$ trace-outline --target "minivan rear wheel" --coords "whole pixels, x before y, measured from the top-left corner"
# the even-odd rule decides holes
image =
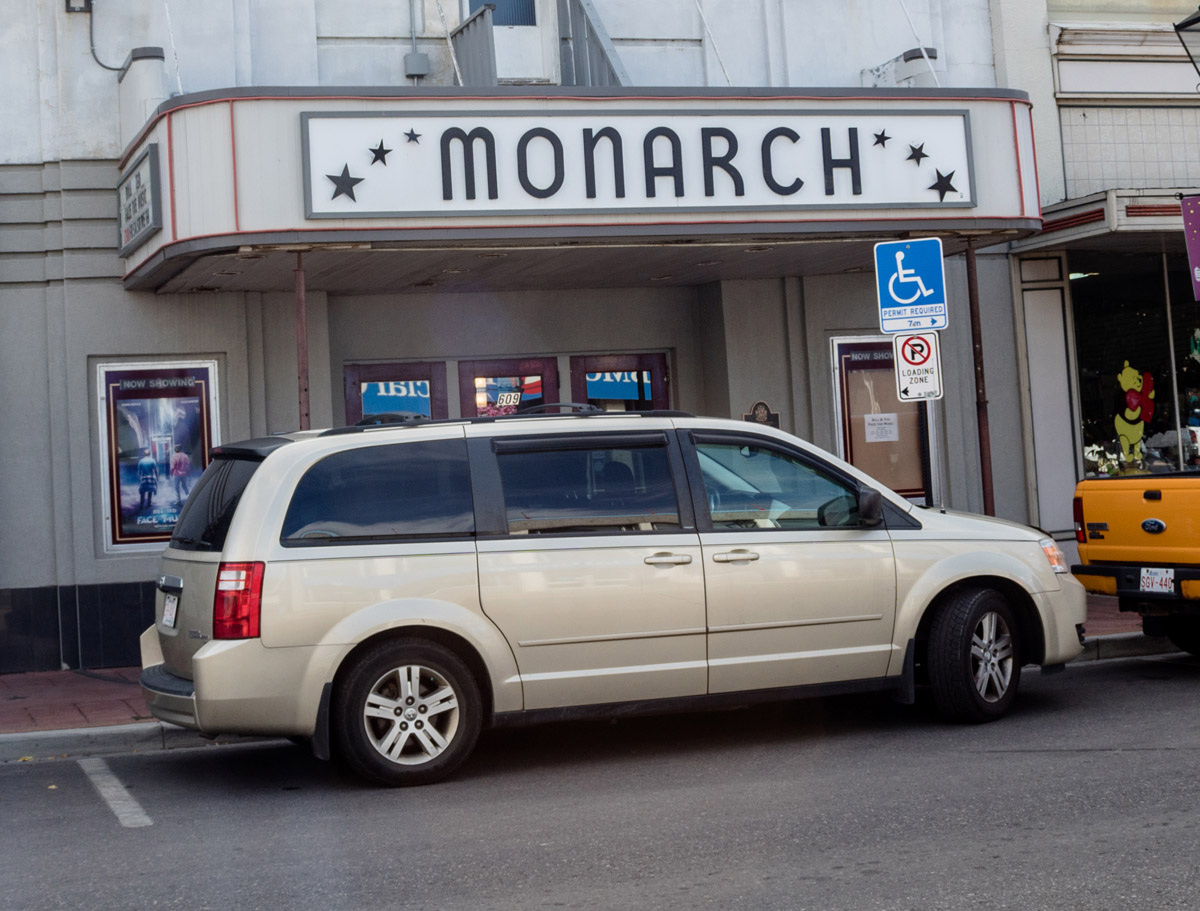
[[[335,726],[340,754],[351,771],[372,781],[393,786],[427,784],[449,775],[466,759],[477,741],[481,725],[482,703],[478,686],[465,664],[451,651],[435,643],[418,640],[400,640],[377,644],[358,658],[339,687],[335,699]]]
[[[1022,656],[1017,626],[1013,612],[1004,596],[992,589],[962,589],[947,600],[933,619],[928,642],[929,680],[936,705],[943,716],[951,720],[977,723],[997,719],[1008,712],[1016,696],[1020,679]]]

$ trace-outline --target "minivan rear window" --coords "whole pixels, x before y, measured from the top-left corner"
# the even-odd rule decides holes
[[[229,526],[243,491],[261,462],[257,459],[218,457],[213,460],[189,495],[175,527],[170,546],[182,550],[219,552],[223,550]]]

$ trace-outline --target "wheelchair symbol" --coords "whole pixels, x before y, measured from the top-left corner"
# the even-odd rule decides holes
[[[895,252],[896,271],[888,281],[888,293],[898,304],[903,305],[911,304],[920,298],[934,293],[934,289],[926,288],[920,276],[916,274],[916,269],[908,269],[903,266],[904,252]],[[896,291],[896,284],[910,285],[915,284],[916,288],[909,297],[901,297]]]

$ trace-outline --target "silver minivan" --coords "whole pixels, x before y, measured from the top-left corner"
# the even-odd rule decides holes
[[[201,731],[305,737],[322,759],[336,754],[356,773],[386,785],[420,784],[446,777],[469,755],[483,726],[874,690],[911,702],[917,686],[927,686],[943,715],[974,723],[1001,717],[1016,699],[1022,665],[1059,666],[1080,652],[1086,597],[1054,542],[1039,531],[1004,521],[918,508],[846,463],[782,431],[741,422],[660,412],[523,416],[401,423],[296,433],[221,446],[185,505],[157,577],[156,623],[141,636],[143,691],[153,716]]]

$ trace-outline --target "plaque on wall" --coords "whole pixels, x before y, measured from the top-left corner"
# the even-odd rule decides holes
[[[745,421],[763,424],[779,429],[780,425],[778,413],[771,411],[769,405],[764,401],[757,401],[751,407],[748,413],[743,414],[743,420]]]

